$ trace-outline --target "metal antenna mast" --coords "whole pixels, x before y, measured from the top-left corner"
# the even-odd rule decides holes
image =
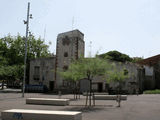
[[[89,46],[90,49],[89,54],[90,59],[92,56],[92,52],[91,54],[92,50],[92,41],[90,41]]]
[[[27,43],[28,39],[29,25],[29,19],[32,19],[32,14],[29,14],[30,8],[30,4],[28,1],[27,15],[27,21],[24,20],[24,24],[26,24],[26,33],[25,46],[25,51],[24,64],[24,73],[23,82],[22,93],[22,97],[24,97],[25,87],[26,71],[26,67],[27,55]]]
[[[73,15],[72,22],[72,32],[74,28],[74,17]]]
[[[73,27],[74,21],[74,17],[73,15],[72,22],[72,32],[71,45],[71,56],[73,59],[73,43],[74,39],[73,34]]]
[[[43,40],[45,41],[46,33],[46,26],[45,24],[44,32],[44,36]]]

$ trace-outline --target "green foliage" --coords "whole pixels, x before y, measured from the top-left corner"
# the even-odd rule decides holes
[[[144,59],[143,57],[134,57],[132,61],[133,62],[135,63],[140,61]]]
[[[1,66],[0,69],[0,79],[3,80],[3,79],[7,80],[12,79],[14,82],[14,80],[18,80],[23,77],[23,66],[17,65],[14,65],[10,66]]]
[[[25,47],[25,37],[22,37],[19,35],[15,37],[13,37],[9,35],[8,36],[0,39],[0,54],[6,58],[8,60],[9,64],[16,64],[23,63],[24,59]],[[45,46],[44,41],[43,42],[40,38],[36,40],[34,36],[31,37],[29,37],[28,42],[28,52],[27,50],[28,56],[27,54],[29,60],[30,59],[40,57],[45,57],[50,56],[50,54],[48,50],[48,45],[46,45]]]
[[[99,58],[82,58],[82,57],[77,60],[71,63],[71,65],[70,65],[68,70],[63,72],[61,72],[62,77],[65,79],[67,79],[74,80],[74,81],[86,78],[89,80],[92,80],[94,76],[100,75],[104,75],[105,74],[107,70],[111,68],[111,65],[106,61]]]
[[[115,51],[109,51],[109,52],[102,54],[98,55],[100,58],[112,60],[114,61],[125,62],[127,61],[132,62],[132,57],[131,59],[128,55],[120,53],[121,52]]]
[[[99,57],[93,58],[84,58],[82,57],[77,60],[72,62],[69,67],[68,70],[61,72],[60,73],[62,77],[66,80],[72,81],[76,82],[82,79],[87,78],[88,81],[89,79],[90,85],[87,87],[90,87],[89,93],[90,91],[89,102],[89,106],[91,106],[91,99],[92,87],[92,83],[93,77],[100,75],[104,75],[108,69],[109,70],[111,67],[111,65],[106,60],[98,58]],[[86,106],[87,104],[87,96],[86,98]]]
[[[11,81],[17,80],[21,80],[23,77],[23,68],[24,62],[25,44],[25,37],[18,35],[15,37],[9,35],[3,38],[0,38],[0,80],[13,80]],[[27,63],[27,68],[29,65],[29,60],[34,58],[43,57],[47,57],[51,55],[48,49],[49,46],[44,43],[44,41],[39,38],[40,39],[35,39],[35,37],[34,36],[30,36],[28,40],[28,46]]]
[[[160,89],[155,89],[157,90],[147,90],[142,93],[146,94],[160,94]]]
[[[120,84],[124,82],[126,78],[127,79],[129,77],[128,74],[128,70],[124,68],[124,69],[119,70],[115,68],[115,67],[114,65],[112,71],[108,71],[107,74],[107,82],[109,83],[113,82],[118,83]]]
[[[63,78],[65,80],[73,82],[77,82],[76,81],[81,79],[82,78],[80,74],[76,74],[78,73],[74,71],[71,71],[74,69],[70,69],[64,72],[60,72],[60,74]]]

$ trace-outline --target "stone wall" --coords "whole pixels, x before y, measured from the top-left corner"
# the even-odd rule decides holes
[[[122,88],[122,90],[126,91],[127,93],[131,94],[136,92],[136,89],[142,90],[141,82],[142,84],[142,82],[140,78],[142,78],[142,74],[138,74],[138,68],[141,71],[140,67],[136,64],[132,63],[125,63],[113,62],[112,60],[111,64],[115,64],[115,68],[118,70],[120,70],[127,69],[129,74],[129,78],[126,79],[124,84]],[[109,89],[116,90],[116,88],[118,84],[116,83],[112,83],[108,84],[107,82],[107,78],[105,78],[102,76],[96,76],[95,78],[94,76],[92,83],[92,87],[93,91],[100,92],[105,92],[109,90]],[[83,92],[87,90],[89,90],[89,86],[88,81],[83,80],[81,83],[81,91]]]
[[[155,89],[160,89],[160,61],[155,65],[154,65],[155,79]]]
[[[81,55],[84,55],[84,34],[82,33],[78,30],[75,30],[67,32],[59,34],[58,33],[57,40],[56,57],[56,74],[55,72],[56,76],[56,88],[64,87],[63,86],[63,79],[58,75],[58,71],[63,71],[68,69],[69,65],[70,64],[72,60],[78,59]]]
[[[30,61],[30,80],[29,84],[36,85],[45,85],[49,88],[50,81],[54,81],[54,77],[55,61],[55,57],[51,57],[47,58],[40,58],[34,59]]]

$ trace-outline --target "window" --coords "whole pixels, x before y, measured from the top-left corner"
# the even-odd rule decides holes
[[[35,66],[34,68],[34,72],[33,79],[35,80],[39,80],[40,78],[40,67],[39,66]]]
[[[34,74],[36,75],[40,75],[40,67],[39,66],[35,66],[34,69]]]
[[[68,36],[64,36],[66,37],[62,39],[62,44],[65,45],[69,45],[70,44],[70,40],[69,40]]]
[[[65,72],[68,68],[69,67],[65,65],[63,68],[63,69]]]
[[[68,53],[66,51],[64,54],[64,57],[68,57]]]

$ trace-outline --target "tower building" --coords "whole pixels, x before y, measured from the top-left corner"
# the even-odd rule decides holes
[[[55,71],[55,88],[64,87],[65,87],[65,84],[62,78],[57,74],[59,69],[64,71],[68,69],[69,65],[70,64],[72,60],[78,59],[79,57],[84,55],[84,34],[82,33],[78,30],[74,30],[72,31],[71,31],[63,33],[58,34],[57,38],[56,53]]]

